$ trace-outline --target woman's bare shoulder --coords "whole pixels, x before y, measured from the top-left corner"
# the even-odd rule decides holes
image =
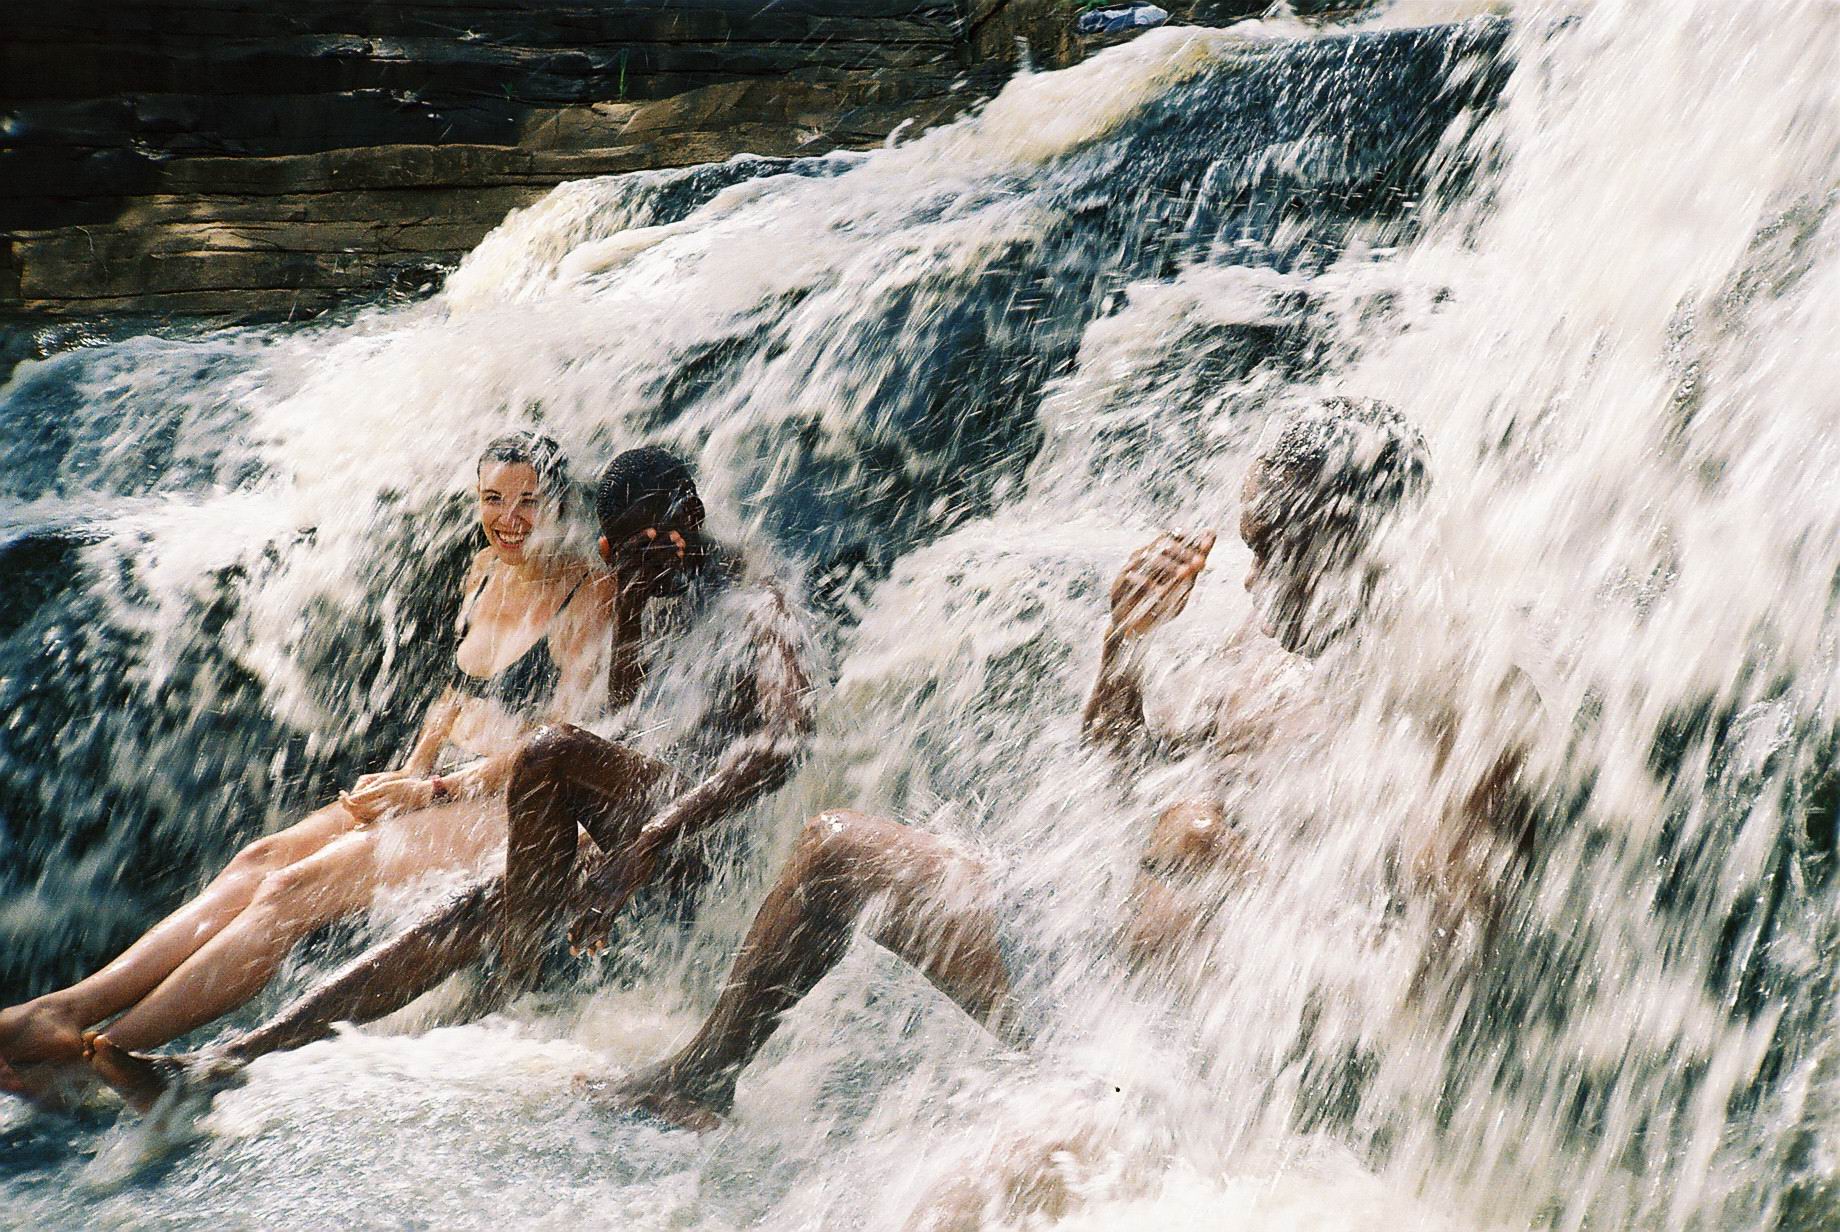
[[[482,549],[473,557],[461,582],[459,589],[463,617],[473,598],[487,575],[492,553],[490,547]]]
[[[604,567],[586,566],[587,577],[582,587],[583,595],[595,608],[611,611],[612,604],[618,593],[617,578],[612,570]]]
[[[616,591],[614,574],[611,570],[584,563],[568,565],[560,579],[561,588],[566,596],[566,615],[575,621],[591,625],[603,622],[610,617]]]

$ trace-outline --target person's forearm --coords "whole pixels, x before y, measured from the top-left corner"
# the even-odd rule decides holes
[[[1082,714],[1082,734],[1088,744],[1119,754],[1127,752],[1144,733],[1146,726],[1141,675],[1135,656],[1136,640],[1125,637],[1113,629],[1107,629],[1098,674]]]
[[[409,773],[424,777],[430,774],[438,758],[439,751],[444,741],[444,733],[432,735],[425,732],[417,741],[404,763],[404,767]]]
[[[778,787],[788,779],[801,738],[795,733],[764,732],[733,745],[709,776],[670,802],[643,827],[647,838],[659,847],[707,827],[760,794]]]
[[[617,711],[633,701],[644,679],[644,663],[640,653],[642,640],[641,609],[623,597],[616,604],[612,622],[612,634],[606,686],[608,709]]]
[[[424,777],[432,772],[442,746],[451,732],[458,715],[458,707],[450,691],[445,692],[431,707],[422,728],[403,767],[413,774]]]
[[[483,759],[453,774],[433,776],[439,785],[437,799],[475,799],[493,796],[505,790],[518,750],[514,748]]]

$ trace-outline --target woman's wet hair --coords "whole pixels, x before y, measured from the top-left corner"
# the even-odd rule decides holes
[[[1258,459],[1262,489],[1288,537],[1333,533],[1339,538],[1361,539],[1377,518],[1424,493],[1429,487],[1429,456],[1422,434],[1393,407],[1376,399],[1330,397],[1291,418]]]
[[[602,533],[615,546],[649,527],[673,524],[688,530],[701,525],[703,510],[688,463],[668,450],[655,446],[646,446],[622,452],[609,463],[602,475],[596,492],[596,510]]]
[[[550,437],[530,431],[521,431],[500,436],[489,442],[479,457],[477,468],[481,472],[487,464],[496,463],[529,465],[536,472],[539,487],[551,496],[560,497],[566,493],[566,461],[558,443]]]

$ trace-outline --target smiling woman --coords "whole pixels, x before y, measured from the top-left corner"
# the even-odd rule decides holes
[[[376,893],[435,872],[476,869],[497,857],[505,840],[504,784],[521,737],[541,719],[571,716],[592,694],[601,649],[608,645],[609,585],[585,563],[561,554],[567,470],[554,440],[522,432],[492,441],[478,462],[478,516],[486,541],[463,584],[451,682],[430,709],[410,753],[400,767],[363,776],[333,803],[243,849],[202,893],[149,931],[115,961],[79,983],[0,1013],[0,1088],[46,1102],[56,1102],[70,1079],[96,1071],[106,1080],[121,1079],[109,1063],[116,1050],[155,1047],[227,1013],[262,989],[295,942],[326,922],[367,909]],[[118,1014],[104,1038],[88,1029]]]

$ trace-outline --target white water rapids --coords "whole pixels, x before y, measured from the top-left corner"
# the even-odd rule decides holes
[[[1840,7],[1831,0],[1518,2],[1501,51],[1481,20],[1418,44],[1412,27],[1485,7],[1399,2],[1352,39],[1277,20],[1221,31],[1159,30],[1063,73],[1024,75],[970,119],[873,154],[584,181],[505,221],[429,301],[325,325],[121,341],[24,365],[0,397],[10,459],[0,532],[64,537],[45,609],[6,619],[0,853],[31,873],[0,884],[9,977],[47,988],[70,944],[120,943],[138,867],[171,897],[215,869],[235,807],[278,821],[308,788],[394,740],[457,540],[456,501],[479,445],[510,426],[540,421],[587,474],[619,447],[655,439],[693,454],[720,531],[771,541],[807,565],[837,663],[810,758],[769,809],[776,833],[684,951],[631,985],[537,999],[478,1024],[432,1027],[439,1004],[262,1062],[199,1117],[52,1122],[0,1106],[0,1226],[1283,1229],[1816,1229],[1840,1226],[1833,763],[1840,722]],[[1179,988],[1120,984],[1102,956],[1151,816],[1209,773],[1193,761],[1121,789],[1078,747],[1075,716],[1095,666],[1108,576],[1159,525],[1218,526],[1223,536],[1189,610],[1157,637],[1154,708],[1192,711],[1234,685],[1225,636],[1247,616],[1236,506],[1247,459],[1274,417],[1331,392],[1387,399],[1424,430],[1433,457],[1431,499],[1386,539],[1389,602],[1309,685],[1338,719],[1327,738],[1260,756],[1229,791],[1235,814],[1268,839],[1262,876],[1230,902]],[[1033,891],[1058,1011],[1030,1055],[1005,1053],[916,976],[864,941],[795,1013],[741,1082],[733,1126],[702,1137],[589,1109],[571,1079],[659,1058],[695,1026],[798,822],[837,804],[898,816],[1002,860]],[[1537,681],[1544,713],[1527,732],[1543,804],[1538,850],[1489,962],[1436,997],[1411,992],[1430,924],[1391,866],[1434,823],[1453,781],[1395,721],[1402,697],[1454,705],[1479,747],[1507,736],[1493,698],[1514,667]],[[1510,63],[1500,98],[1414,119],[1413,73],[1468,82]],[[1224,120],[1266,104],[1323,109],[1263,138]],[[1425,144],[1421,174],[1375,174],[1411,142]]]

